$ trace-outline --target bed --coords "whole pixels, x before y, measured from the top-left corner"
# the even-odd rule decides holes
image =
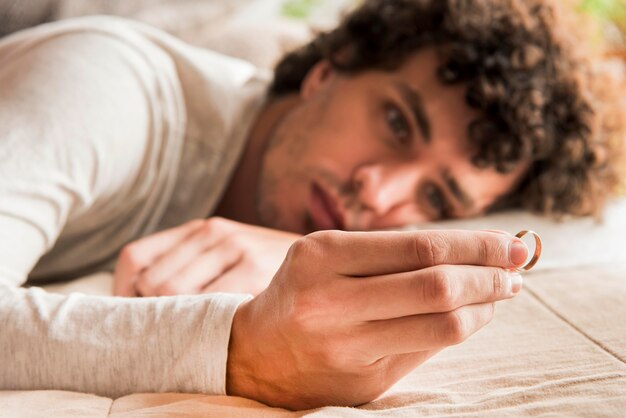
[[[166,416],[189,417],[316,417],[335,416],[348,417],[481,416],[568,416],[611,417],[626,416],[626,248],[622,235],[626,230],[626,199],[610,205],[603,224],[587,219],[558,223],[523,213],[504,213],[478,219],[424,226],[430,228],[501,229],[514,233],[531,227],[544,238],[544,254],[538,266],[525,276],[525,289],[516,299],[499,304],[495,320],[464,343],[447,349],[403,379],[377,400],[355,408],[329,407],[296,412],[273,408],[251,400],[234,397],[176,393],[154,394],[133,394],[116,399],[81,393],[54,391],[0,392],[0,417],[157,417]],[[123,10],[123,2],[108,2],[110,8],[117,4],[120,8],[105,11],[137,18],[152,23],[201,46],[212,47],[268,67],[282,51],[306,39],[310,32],[301,25],[285,21],[251,25],[245,17],[252,2],[202,2],[189,0],[179,3],[149,0]],[[48,286],[47,291],[64,293],[79,292],[104,295],[110,294],[112,276],[107,273],[99,273],[70,283]],[[90,13],[105,3],[66,0],[56,11],[58,18]],[[204,7],[203,20],[192,25],[180,25],[176,12],[195,17],[194,8]],[[248,36],[241,37],[245,25]],[[251,31],[260,36],[249,36]]]
[[[494,321],[462,344],[447,349],[400,381],[379,399],[356,408],[329,407],[296,412],[273,408],[244,398],[195,394],[134,394],[116,399],[103,398],[90,394],[54,391],[0,392],[0,416],[111,417],[175,416],[180,417],[301,417],[339,416],[344,417],[383,416],[393,417],[436,416],[564,416],[617,417],[626,415],[626,247],[621,236],[626,229],[626,199],[611,205],[601,225],[590,219],[558,223],[523,213],[505,213],[468,221],[456,221],[427,227],[477,229],[494,228],[513,231],[531,227],[540,233],[544,241],[544,255],[535,269],[525,275],[525,289],[516,299],[499,303]],[[103,295],[110,294],[111,274],[100,273],[65,284],[48,286],[47,291],[65,293],[77,291]]]

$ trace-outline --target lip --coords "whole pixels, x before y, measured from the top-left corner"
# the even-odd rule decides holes
[[[315,224],[320,230],[329,229],[344,229],[344,222],[343,217],[338,208],[337,202],[318,184],[314,182],[311,186],[311,215]]]

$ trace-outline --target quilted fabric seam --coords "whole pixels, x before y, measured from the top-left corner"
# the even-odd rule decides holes
[[[622,358],[619,354],[615,352],[601,342],[595,339],[587,333],[577,326],[568,320],[565,316],[560,313],[548,303],[533,290],[526,287],[524,291],[528,293],[540,303],[548,310],[554,315],[571,328],[591,342],[596,346],[620,362],[624,365],[626,365],[626,359]]]

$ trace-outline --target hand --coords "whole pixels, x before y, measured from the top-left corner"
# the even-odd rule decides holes
[[[269,405],[294,409],[307,409],[330,405],[354,406],[374,400],[406,374],[445,347],[460,343],[489,322],[494,314],[494,302],[513,297],[521,288],[521,276],[508,270],[523,264],[529,251],[520,239],[499,233],[460,231],[373,232],[319,231],[299,239],[290,249],[287,257],[268,288],[254,299],[241,305],[235,315],[232,327],[227,368],[227,394],[257,399]]]
[[[217,217],[204,220],[194,220],[178,227],[160,232],[129,244],[122,251],[116,267],[114,282],[114,294],[121,296],[158,296],[215,292],[229,292],[258,294],[265,289],[280,266],[291,244],[301,236],[295,234],[244,224]]]

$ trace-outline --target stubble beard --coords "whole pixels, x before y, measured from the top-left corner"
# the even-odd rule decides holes
[[[310,134],[315,131],[318,120],[314,115],[320,115],[325,109],[325,100],[317,104],[317,108],[298,109],[285,117],[273,130],[262,151],[261,171],[257,184],[255,202],[257,217],[262,226],[299,233],[307,233],[315,230],[311,216],[306,212],[298,225],[288,225],[285,218],[287,208],[280,208],[277,202],[281,201],[281,195],[290,193],[289,183],[309,188],[313,168],[300,165],[301,157],[305,155],[314,137]],[[351,184],[344,184],[331,173],[319,169],[316,174],[325,181],[325,184],[335,188],[344,199],[346,206],[352,208],[352,229],[361,230],[358,226],[362,224],[363,207],[358,200],[356,190]],[[284,166],[272,161],[273,157],[282,156]],[[298,122],[297,116],[303,116]],[[293,130],[292,126],[298,127]],[[306,195],[310,194],[307,189]]]
[[[280,208],[277,202],[281,201],[280,196],[290,192],[285,186],[289,181],[299,185],[306,184],[303,170],[298,170],[300,157],[305,155],[310,138],[305,134],[306,128],[290,132],[290,124],[294,114],[290,114],[280,123],[273,130],[262,151],[261,170],[256,189],[255,206],[257,217],[262,225],[266,227],[294,232],[302,233],[302,230],[296,230],[285,222],[285,208]],[[278,156],[278,161],[272,161]],[[300,224],[296,227],[303,228]]]

